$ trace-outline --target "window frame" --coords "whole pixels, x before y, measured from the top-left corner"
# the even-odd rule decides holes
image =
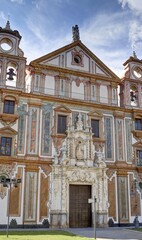
[[[57,134],[66,134],[67,127],[67,118],[68,116],[61,113],[58,113],[57,118]],[[65,122],[65,127],[62,127],[62,123],[63,119],[66,119]],[[59,124],[59,118],[60,116],[60,121],[61,121]]]
[[[15,108],[15,101],[13,100],[6,99],[4,100],[3,109],[3,113],[8,114],[14,114]],[[14,105],[11,105],[12,104]]]
[[[142,119],[140,118],[136,118],[135,121],[135,130],[138,131],[142,131]],[[139,122],[138,123],[138,121],[139,121]]]
[[[0,156],[11,156],[12,150],[12,137],[9,137],[1,136],[0,141],[1,141],[0,146]],[[10,145],[9,149],[8,154],[6,154],[8,149],[6,145],[9,144],[8,142],[10,139]],[[2,154],[2,147],[4,147],[4,150],[5,154]],[[5,144],[2,143],[3,141],[4,143]],[[2,146],[3,145],[5,146]]]
[[[142,166],[142,149],[136,149],[136,154],[137,164],[138,166]],[[141,159],[140,157],[141,154]]]
[[[91,118],[91,125],[93,136],[93,138],[100,138],[100,119]],[[97,128],[97,133],[96,135],[94,130],[93,132],[94,127],[93,129],[92,124],[93,120],[95,123],[96,121],[98,125]]]

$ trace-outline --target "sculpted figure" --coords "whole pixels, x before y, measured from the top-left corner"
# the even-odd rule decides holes
[[[73,41],[77,41],[80,40],[79,34],[79,30],[78,25],[75,25],[75,27],[72,27],[72,33]]]
[[[80,141],[79,141],[76,147],[76,156],[77,160],[82,160],[84,157],[84,144]]]

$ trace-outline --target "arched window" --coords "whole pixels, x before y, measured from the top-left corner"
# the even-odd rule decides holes
[[[7,65],[6,80],[6,85],[9,86],[16,87],[17,75],[17,65],[13,62],[9,62]]]
[[[131,85],[130,90],[130,97],[131,105],[133,106],[137,106],[138,102],[138,91],[136,86],[135,85]]]

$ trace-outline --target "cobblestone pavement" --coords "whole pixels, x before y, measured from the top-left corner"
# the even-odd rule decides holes
[[[135,229],[131,230],[126,228],[116,227],[112,227],[114,228],[97,228],[96,230],[96,234],[97,240],[114,240],[112,239],[119,240],[123,240],[127,239],[132,240],[142,240],[142,232],[135,231]],[[77,235],[86,237],[90,238],[94,238],[94,229],[92,228],[68,228],[63,230],[73,233]]]

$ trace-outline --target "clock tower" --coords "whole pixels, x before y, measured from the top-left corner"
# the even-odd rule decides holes
[[[17,30],[12,30],[10,26],[10,22],[8,20],[5,27],[5,28],[0,27],[0,86],[5,86],[16,87],[17,89],[24,90],[25,86],[25,73],[26,59],[23,52],[19,47],[21,36]]]
[[[122,82],[120,86],[120,106],[123,107],[141,107],[142,105],[142,60],[138,59],[135,53],[136,52],[133,52],[133,56],[129,56],[131,57],[123,64],[124,66],[125,71],[124,76],[122,79]]]

